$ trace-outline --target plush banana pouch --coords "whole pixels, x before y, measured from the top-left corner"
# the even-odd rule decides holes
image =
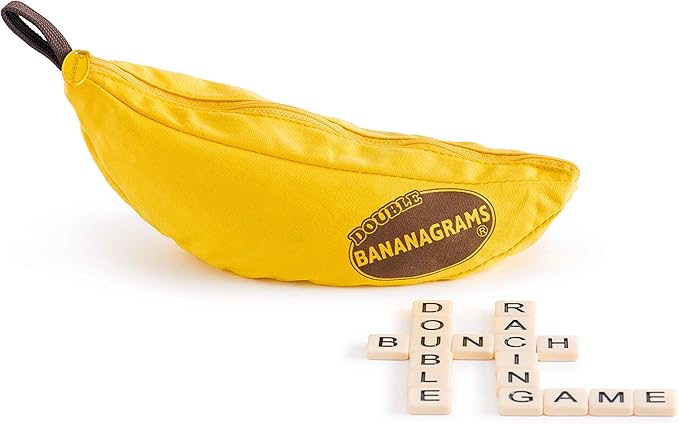
[[[84,51],[72,51],[65,39],[48,21],[20,2],[11,2],[2,11],[3,18],[12,31],[62,69],[66,95],[77,113],[87,147],[109,184],[142,218],[185,249],[211,265],[248,277],[293,281],[304,280],[327,285],[401,285],[459,277],[481,269],[534,243],[575,192],[578,169],[572,163],[554,158],[508,150],[496,150],[470,143],[449,143],[425,137],[361,129],[349,123],[275,103],[243,89],[129,63],[101,60]],[[32,23],[45,38],[31,30],[21,18]]]

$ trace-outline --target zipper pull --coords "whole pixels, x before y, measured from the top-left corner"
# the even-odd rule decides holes
[[[62,69],[62,74],[65,82],[73,86],[78,86],[83,83],[89,74],[91,59],[91,55],[88,51],[80,50],[74,50],[66,56],[63,62]]]

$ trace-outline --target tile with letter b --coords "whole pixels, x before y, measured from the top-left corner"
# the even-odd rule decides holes
[[[597,389],[590,391],[589,398],[589,414],[595,416],[629,416],[633,415],[633,393],[631,390],[617,389]]]
[[[452,353],[448,350],[441,350],[443,351],[431,352],[415,352],[410,355],[410,366],[435,366],[444,363],[450,364],[452,359]]]
[[[655,389],[651,390],[634,390],[634,415],[639,416],[661,416],[668,417],[677,415],[677,395],[675,390],[665,389]]]
[[[543,407],[542,392],[538,389],[533,388],[527,389],[504,388],[499,391],[498,398],[498,402],[499,414],[505,416],[537,416],[542,415]]]
[[[529,351],[499,351],[495,353],[496,368],[500,369],[507,368],[529,368],[527,369],[537,368],[538,364],[538,359],[537,352]]]
[[[381,334],[377,335],[370,335],[368,341],[368,359],[385,360],[405,360],[409,358],[409,337],[405,335]]]
[[[492,360],[494,356],[494,338],[492,334],[454,334],[452,340],[452,345],[453,359],[480,360]]]
[[[555,416],[583,416],[588,415],[588,395],[586,389],[552,389],[543,390],[543,411],[544,415]]]
[[[503,300],[495,302],[495,317],[511,317],[522,316],[524,317],[536,315],[535,310],[536,312],[535,302],[531,301],[513,300]]]
[[[537,351],[539,361],[556,361],[569,362],[576,361],[578,357],[579,347],[579,340],[578,336],[570,335],[565,335],[563,336],[539,336],[537,339]]]
[[[450,414],[452,401],[450,387],[444,386],[434,388],[428,387],[421,387],[413,386],[408,389],[407,409],[409,414],[420,415],[445,415]]]

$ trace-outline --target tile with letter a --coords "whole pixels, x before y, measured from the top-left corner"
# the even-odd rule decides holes
[[[677,415],[677,394],[675,390],[665,389],[654,389],[650,390],[634,390],[634,415],[639,416],[662,416],[667,417]]]
[[[520,334],[534,337],[536,333],[535,316],[528,316],[524,317],[495,317],[495,334]]]
[[[595,416],[629,416],[633,415],[633,393],[631,390],[617,389],[596,389],[590,391],[589,398],[589,414]]]
[[[409,337],[404,335],[381,334],[379,335],[370,335],[368,341],[368,359],[385,360],[407,360],[409,357],[409,352],[408,348],[409,344]]]
[[[585,389],[564,389],[545,389],[543,392],[544,408],[543,415],[556,416],[584,416],[588,414],[588,395]]]
[[[542,415],[543,407],[542,392],[538,389],[531,388],[525,389],[506,388],[500,390],[498,396],[498,402],[499,414],[505,416],[537,416]]]
[[[407,409],[410,414],[419,415],[446,415],[451,413],[451,394],[449,386],[442,386],[434,388],[413,386],[408,389],[408,401]]]

